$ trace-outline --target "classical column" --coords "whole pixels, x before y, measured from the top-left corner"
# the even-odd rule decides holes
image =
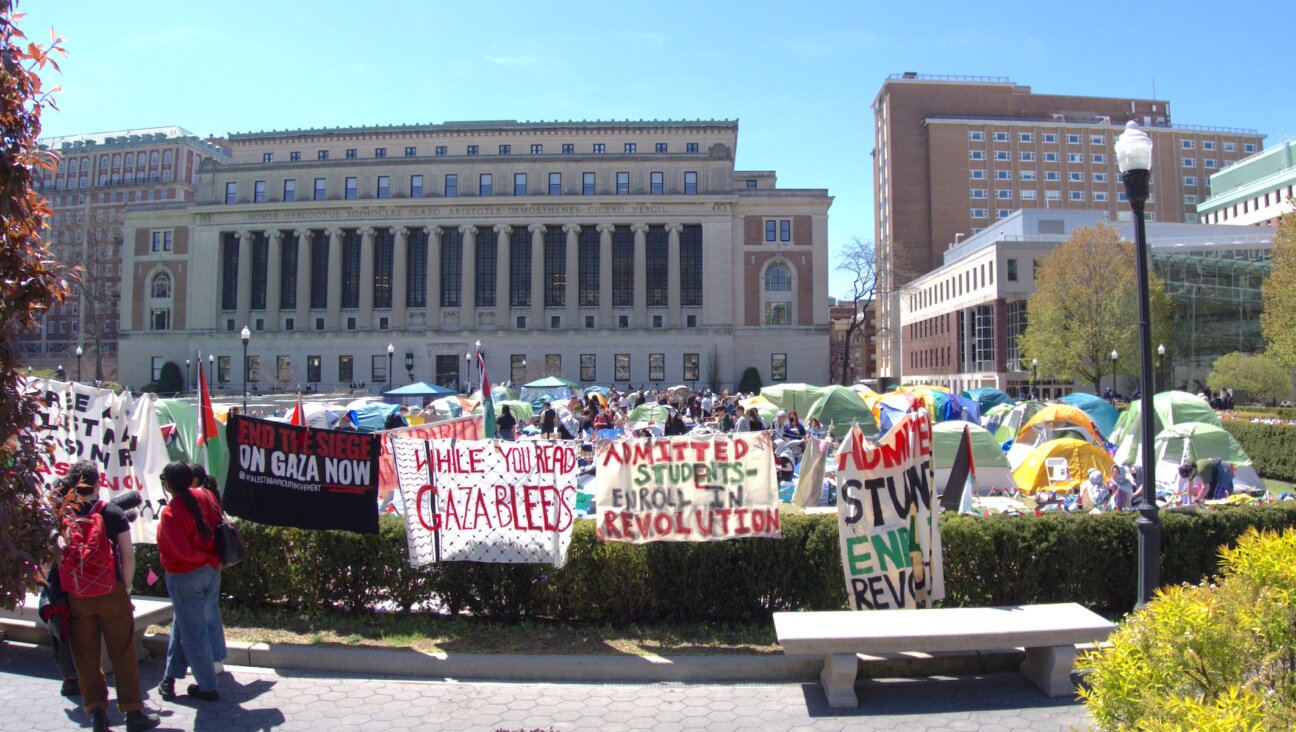
[[[597,229],[600,234],[600,255],[599,286],[600,327],[607,328],[613,327],[612,296],[612,239],[615,226],[608,224],[599,224]]]
[[[462,266],[461,305],[460,328],[472,330],[476,328],[475,278],[476,252],[476,241],[477,227],[472,225],[463,225],[458,228],[462,236]]]
[[[631,228],[635,235],[634,248],[634,328],[644,328],[648,327],[646,299],[647,282],[646,273],[646,233],[648,229],[648,224],[634,224]]]
[[[374,255],[376,230],[372,227],[363,229],[361,241],[360,267],[359,306],[358,330],[371,330],[374,326]]]
[[[278,230],[267,231],[268,241],[267,282],[266,289],[266,329],[272,331],[280,330],[279,322],[282,260],[282,232]]]
[[[532,224],[528,228],[532,235],[531,303],[532,308],[531,321],[531,329],[543,328],[545,295],[544,278],[544,237],[547,230],[546,226],[542,224]]]
[[[579,285],[579,236],[581,229],[580,225],[571,224],[562,226],[566,236],[565,273],[565,292],[566,312],[564,320],[568,329],[580,327],[578,323],[579,313],[578,303]]]
[[[300,330],[310,330],[314,327],[310,320],[311,274],[311,254],[313,235],[309,228],[295,231],[297,238],[297,268],[296,291],[296,318],[295,329]]]
[[[328,282],[327,297],[327,315],[326,326],[329,331],[335,332],[341,329],[342,256],[342,229],[334,228],[327,231],[329,238],[327,282]]]
[[[507,225],[494,225],[497,241],[496,286],[496,328],[503,329],[510,327],[510,293],[511,247],[512,226]]]
[[[394,228],[394,242],[393,263],[391,271],[392,280],[390,284],[391,298],[392,330],[405,330],[407,326],[407,313],[406,309],[407,297],[408,237],[409,229],[403,226]]]
[[[668,310],[667,323],[668,327],[675,328],[682,326],[681,305],[681,285],[680,234],[683,225],[677,224],[671,224],[667,226],[668,232]]]
[[[443,229],[437,225],[423,228],[428,237],[427,256],[427,279],[426,316],[427,328],[440,330],[441,326],[440,295],[440,239]]]
[[[250,318],[251,292],[252,254],[254,235],[251,231],[243,231],[238,233],[240,243],[239,248],[237,294],[237,319],[236,328],[251,325]]]

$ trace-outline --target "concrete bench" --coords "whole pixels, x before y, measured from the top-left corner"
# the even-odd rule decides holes
[[[18,641],[39,644],[49,644],[50,638],[46,624],[38,615],[38,595],[27,594],[22,605],[16,608],[0,608],[0,628],[4,629],[9,637]],[[142,660],[148,657],[148,652],[143,643],[145,632],[150,625],[168,621],[172,618],[172,605],[169,598],[132,596],[135,644],[138,658]],[[105,652],[101,652],[101,663],[105,672],[111,672],[111,663]]]
[[[909,610],[790,612],[773,614],[778,640],[787,656],[824,656],[824,667],[819,677],[831,708],[853,708],[859,704],[854,689],[858,666],[857,654],[966,652],[1024,647],[1026,656],[1020,672],[1052,698],[1075,693],[1070,677],[1076,652],[1075,644],[1104,641],[1117,626],[1076,603],[1019,606]]]

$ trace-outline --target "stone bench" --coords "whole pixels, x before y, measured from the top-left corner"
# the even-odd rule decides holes
[[[1026,657],[1020,672],[1052,698],[1075,693],[1070,677],[1078,644],[1104,641],[1117,626],[1076,603],[1019,606],[907,610],[791,612],[774,613],[774,621],[778,640],[786,655],[825,657],[820,679],[831,708],[853,708],[859,704],[854,689],[858,666],[857,654],[970,652],[1024,647]]]
[[[22,605],[16,608],[0,608],[0,625],[13,640],[38,644],[49,644],[50,638],[46,624],[38,615],[38,595],[27,594]],[[169,621],[172,616],[172,605],[169,598],[132,596],[135,644],[138,658],[142,660],[148,657],[148,652],[143,643],[145,632],[150,625]],[[101,663],[105,672],[111,672],[111,663],[105,651],[101,653]]]

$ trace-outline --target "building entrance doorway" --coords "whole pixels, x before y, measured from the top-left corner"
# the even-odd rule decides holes
[[[437,355],[435,363],[436,384],[459,392],[460,375],[460,362],[457,355]]]

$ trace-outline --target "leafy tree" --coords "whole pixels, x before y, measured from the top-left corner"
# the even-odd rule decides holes
[[[38,149],[41,109],[53,104],[51,92],[44,89],[38,72],[48,66],[59,69],[49,54],[62,53],[61,40],[52,34],[49,46],[26,42],[11,0],[0,0],[0,238],[0,371],[0,607],[15,607],[36,584],[36,569],[51,559],[57,520],[41,503],[43,484],[41,469],[44,446],[35,429],[41,402],[25,388],[18,338],[35,330],[44,311],[65,300],[67,293],[60,267],[51,256],[43,235],[45,221],[52,213],[47,201],[33,189],[34,171],[55,169],[54,157]]]
[[[1121,373],[1134,374],[1139,372],[1137,289],[1134,247],[1111,226],[1100,224],[1075,230],[1069,239],[1040,261],[1035,275],[1036,289],[1028,301],[1027,327],[1020,341],[1023,360],[1038,359],[1038,370],[1042,377],[1069,379],[1091,383],[1098,392],[1101,379],[1112,371],[1111,351],[1116,350],[1120,356],[1116,364]],[[1160,277],[1150,271],[1149,293],[1154,342],[1169,340],[1170,300]]]
[[[853,346],[868,335],[867,330],[869,324],[863,316],[866,305],[875,299],[878,285],[877,270],[879,260],[873,242],[864,242],[857,237],[853,237],[840,253],[837,270],[850,275],[851,283],[848,298],[854,305],[855,311],[846,330],[844,343],[832,343],[829,350],[837,363],[829,368],[837,372],[836,383],[843,385],[850,385],[850,357],[854,350]]]
[[[744,372],[737,387],[739,392],[748,393],[759,393],[763,385],[758,369],[755,367],[748,367]]]
[[[1264,354],[1251,355],[1235,352],[1219,357],[1215,362],[1207,380],[1208,387],[1216,391],[1228,388],[1243,390],[1254,399],[1275,402],[1291,394],[1292,390],[1291,372],[1274,358]]]
[[[179,367],[175,362],[168,361],[163,364],[160,370],[157,384],[157,393],[168,396],[172,396],[184,390],[184,380]]]
[[[1296,214],[1289,213],[1280,219],[1273,242],[1273,270],[1262,286],[1264,307],[1261,317],[1263,333],[1268,345],[1267,353],[1289,368],[1296,368]],[[1296,199],[1288,200],[1296,205]]]

